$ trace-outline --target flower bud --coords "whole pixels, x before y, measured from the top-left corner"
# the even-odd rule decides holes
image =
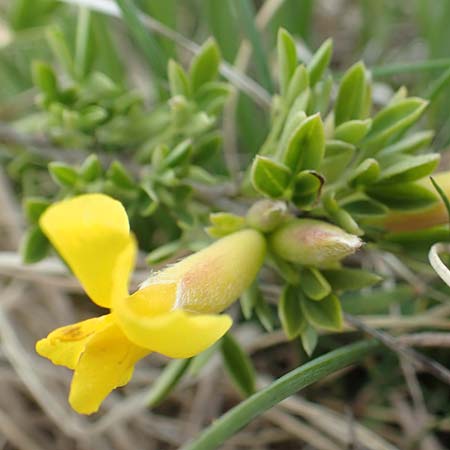
[[[265,199],[257,202],[251,207],[247,213],[246,220],[249,226],[264,233],[272,231],[286,220],[288,213],[286,204],[281,201],[274,201]]]
[[[383,228],[391,232],[414,231],[421,230],[443,224],[448,223],[449,218],[444,204],[442,200],[437,194],[436,190],[429,179],[428,177],[420,182],[431,191],[436,194],[438,202],[426,208],[412,211],[391,211],[383,218],[382,223]],[[446,196],[450,198],[450,170],[433,175],[434,180],[442,189]]]
[[[323,267],[328,267],[333,265],[345,257],[353,253],[362,246],[362,241],[356,236],[348,233],[338,227],[322,221],[310,219],[294,219],[276,230],[269,238],[269,243],[270,247],[275,254],[287,261],[308,266]]]

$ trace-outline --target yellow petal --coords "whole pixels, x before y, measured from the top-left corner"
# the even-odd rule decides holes
[[[41,228],[70,267],[81,283],[91,299],[100,306],[107,307],[111,306],[113,294],[125,298],[128,294],[127,287],[129,274],[132,268],[133,260],[129,258],[119,258],[123,251],[133,245],[127,215],[121,203],[103,194],[86,194],[54,204],[47,209],[41,217],[40,222]]]
[[[95,333],[100,331],[112,323],[112,314],[90,319],[71,325],[59,328],[50,333],[46,338],[42,339],[36,343],[36,350],[38,354],[51,360],[54,364],[63,366],[74,369],[79,360],[80,356],[84,350],[88,341]]]
[[[111,323],[108,327],[97,333],[89,340],[77,364],[72,381],[69,402],[74,410],[82,414],[91,414],[97,411],[105,398],[113,389],[127,384],[132,375],[134,367],[137,361],[151,352],[139,347],[130,342],[115,323]]]
[[[114,311],[118,323],[128,338],[137,345],[173,358],[188,358],[200,353],[221,338],[232,325],[232,319],[226,315],[215,315],[193,314],[180,310],[176,310],[155,315],[141,314],[147,312],[141,298],[135,303],[131,297],[125,302],[121,302]]]

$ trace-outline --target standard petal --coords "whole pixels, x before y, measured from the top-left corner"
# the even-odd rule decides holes
[[[112,302],[113,295],[126,297],[128,293],[127,289],[128,279],[133,263],[133,258],[120,258],[121,254],[134,243],[130,233],[127,215],[121,203],[103,194],[87,194],[56,203],[48,208],[41,217],[40,225],[44,232],[75,274],[92,300],[97,304],[104,307],[109,307]]]
[[[111,323],[108,327],[97,333],[88,341],[76,367],[72,381],[69,402],[74,410],[82,414],[91,414],[97,411],[105,398],[113,389],[127,384],[132,375],[134,367],[137,361],[151,352],[130,342],[115,323]]]
[[[176,310],[153,315],[145,315],[139,306],[134,308],[131,302],[123,301],[114,312],[118,323],[128,338],[137,345],[173,358],[186,358],[191,357],[201,352],[210,346],[223,336],[232,325],[232,320],[228,315],[204,314],[194,314],[181,310]]]
[[[39,340],[36,344],[36,350],[39,355],[49,359],[56,365],[61,365],[74,370],[88,342],[94,334],[104,329],[112,323],[112,314],[90,319],[74,324],[59,328],[50,333],[46,338]]]

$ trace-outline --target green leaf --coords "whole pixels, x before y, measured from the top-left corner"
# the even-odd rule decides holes
[[[235,215],[231,213],[221,212],[216,213],[211,213],[209,217],[210,221],[214,226],[207,228],[207,232],[213,237],[222,237],[240,230],[244,227],[246,222],[244,217]]]
[[[50,248],[50,244],[47,238],[41,230],[38,225],[33,225],[26,233],[23,239],[21,244],[20,251],[24,263],[28,264],[35,263],[41,260],[46,257]]]
[[[298,336],[305,327],[306,326],[306,322],[300,306],[300,300],[298,292],[298,287],[294,286],[286,285],[279,300],[278,307],[278,314],[284,331],[287,337],[291,340]]]
[[[336,181],[343,173],[347,169],[349,164],[352,160],[356,150],[355,146],[352,145],[345,142],[333,140],[327,140],[325,146],[325,156],[319,169],[327,181],[328,183]]]
[[[390,208],[396,210],[411,210],[424,208],[428,207],[437,202],[437,199],[435,194],[425,187],[416,183],[400,183],[402,184],[382,185],[377,185],[366,188],[366,193],[371,197],[383,203]]]
[[[298,208],[302,209],[310,207],[316,202],[320,195],[322,187],[325,181],[323,177],[316,171],[301,171],[296,177],[294,183],[294,189],[292,197],[292,201]]]
[[[371,118],[364,120],[353,120],[345,122],[340,125],[335,129],[334,138],[335,139],[350,143],[351,144],[356,144],[360,142],[366,135],[369,131],[372,124]]]
[[[311,299],[317,301],[321,301],[331,293],[331,287],[328,282],[318,269],[310,267],[312,268],[305,268],[302,273],[301,278],[301,287],[306,296]]]
[[[307,325],[300,335],[303,348],[308,356],[310,357],[314,351],[317,345],[318,341],[318,334],[314,327],[308,324]]]
[[[147,402],[148,406],[153,408],[157,406],[170,395],[188,369],[192,359],[178,359],[170,362],[165,368],[159,377],[154,381],[151,389],[148,395]]]
[[[284,28],[280,28],[278,32],[277,43],[277,48],[279,71],[279,75],[280,91],[282,96],[286,95],[290,81],[293,76],[297,66],[297,54],[295,42],[292,37]]]
[[[333,43],[332,39],[327,39],[316,52],[313,56],[308,66],[308,70],[310,82],[310,85],[313,86],[319,81],[320,81],[324,73],[327,69],[330,61],[333,50]]]
[[[397,137],[418,120],[429,103],[421,98],[411,97],[396,103],[383,109],[374,117],[371,129],[363,142],[364,146],[375,153],[381,150],[388,141]]]
[[[51,162],[48,166],[49,172],[54,181],[58,184],[63,187],[73,187],[76,183],[78,179],[78,174],[76,170],[70,166],[64,163],[56,162]]]
[[[75,76],[75,71],[73,58],[66,41],[63,31],[58,26],[54,25],[47,28],[46,36],[50,46],[55,56],[58,60],[61,65],[67,73],[73,77]]]
[[[339,299],[333,293],[321,301],[313,301],[303,297],[301,304],[302,310],[306,317],[309,323],[317,327],[333,331],[338,331],[342,329],[342,310]]]
[[[350,186],[355,187],[355,186],[368,185],[372,184],[377,181],[380,175],[380,169],[378,161],[372,158],[368,158],[361,163],[353,172],[348,182]]]
[[[380,276],[368,271],[360,269],[341,268],[339,269],[330,269],[322,270],[322,273],[329,283],[334,291],[360,290],[361,289],[372,286],[382,280]]]
[[[233,2],[236,9],[238,19],[241,22],[243,31],[248,38],[252,45],[255,64],[262,86],[266,88],[269,92],[273,92],[273,86],[268,62],[267,53],[264,48],[260,31],[256,26],[254,6],[252,0],[238,0]]]
[[[421,179],[432,173],[439,163],[440,159],[440,154],[423,154],[425,155],[413,156],[409,156],[403,155],[399,157],[399,161],[396,163],[391,165],[382,171],[381,175],[377,181],[384,184],[409,182]]]
[[[250,287],[243,292],[240,298],[240,303],[242,312],[245,319],[248,320],[252,318],[254,308],[258,301],[258,297],[261,295],[256,282],[254,282]]]
[[[258,295],[254,310],[261,324],[262,324],[266,331],[270,332],[273,331],[274,325],[274,315],[269,305],[262,294]]]
[[[449,199],[447,195],[433,177],[430,176],[430,180],[437,192],[442,201],[445,206],[447,213],[448,222],[450,222],[450,203]]]
[[[50,65],[45,62],[39,61],[32,61],[32,74],[33,82],[46,97],[47,99],[52,100],[56,100],[59,92],[57,79],[55,73],[53,69]]]
[[[168,67],[168,82],[169,80],[170,93],[172,97],[180,95],[189,98],[190,96],[190,87],[189,80],[186,73],[180,64],[179,64],[173,60],[169,60]]]
[[[183,244],[179,239],[174,241],[170,242],[159,247],[149,253],[146,258],[146,262],[148,265],[152,265],[160,263],[170,258],[177,252],[182,248]]]
[[[387,147],[380,151],[378,155],[379,158],[389,155],[404,153],[410,154],[427,147],[431,144],[434,136],[434,131],[430,130],[422,131],[415,133],[410,136],[406,137],[399,141]]]
[[[336,126],[338,126],[345,122],[352,120],[365,119],[365,107],[367,100],[367,91],[366,70],[364,65],[362,62],[358,62],[347,71],[341,80],[334,109]]]
[[[218,74],[220,61],[221,58],[219,49],[215,41],[210,37],[202,46],[198,54],[193,59],[189,70],[189,74],[192,92],[196,93],[201,86],[206,83],[215,80]]]
[[[291,177],[291,173],[288,167],[263,156],[257,155],[253,162],[252,166],[251,175],[252,183],[255,189],[262,194],[272,198],[280,198],[284,196],[289,185]]]
[[[289,83],[285,97],[286,108],[290,108],[293,103],[298,97],[301,94],[307,90],[309,85],[309,76],[307,71],[304,65],[298,65]]]
[[[221,339],[221,348],[224,364],[232,380],[240,392],[245,396],[251,396],[255,391],[255,372],[253,366],[249,357],[243,350],[237,341],[232,337],[230,333],[228,333]]]
[[[364,193],[360,193],[347,201],[342,201],[341,206],[348,212],[353,216],[362,217],[366,217],[383,216],[388,212],[388,208],[383,204],[368,197]]]
[[[136,185],[124,166],[118,161],[113,161],[110,166],[107,172],[107,176],[114,184],[122,189],[128,190],[132,190],[136,189]]]
[[[290,168],[293,173],[297,173],[300,169],[311,169],[315,170],[319,168],[321,162],[325,151],[325,138],[323,124],[319,114],[316,114],[305,119],[294,131],[291,135],[284,153],[283,162]]]
[[[37,224],[42,213],[50,206],[50,202],[46,199],[39,197],[26,197],[23,202],[24,211],[28,222],[31,224]]]
[[[79,7],[76,35],[75,49],[74,64],[75,70],[79,78],[82,79],[88,74],[93,56],[93,38],[91,28],[91,11],[86,7]]]
[[[265,388],[258,391],[251,397],[240,403],[218,419],[191,442],[183,447],[182,450],[217,450],[225,440],[234,435],[247,424],[289,396],[296,394],[300,390],[323,378],[344,368],[355,364],[374,351],[380,345],[374,340],[366,340],[362,342],[343,347],[321,356],[299,367],[279,378]]]
[[[177,166],[181,166],[187,163],[190,158],[192,151],[192,144],[190,139],[186,139],[178,144],[177,146],[168,152],[168,153],[162,161],[160,166],[162,169],[173,168]]]
[[[94,181],[100,177],[103,171],[102,166],[96,154],[90,154],[86,159],[81,166],[79,172],[80,176],[84,181],[89,182]]]

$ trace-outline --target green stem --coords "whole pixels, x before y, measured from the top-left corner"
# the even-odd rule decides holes
[[[283,400],[315,382],[341,369],[357,362],[377,348],[379,344],[375,341],[365,341],[343,347],[317,358],[279,378],[270,385],[256,393],[226,413],[203,432],[197,439],[183,447],[181,450],[212,450],[217,448],[227,439],[252,420]]]

